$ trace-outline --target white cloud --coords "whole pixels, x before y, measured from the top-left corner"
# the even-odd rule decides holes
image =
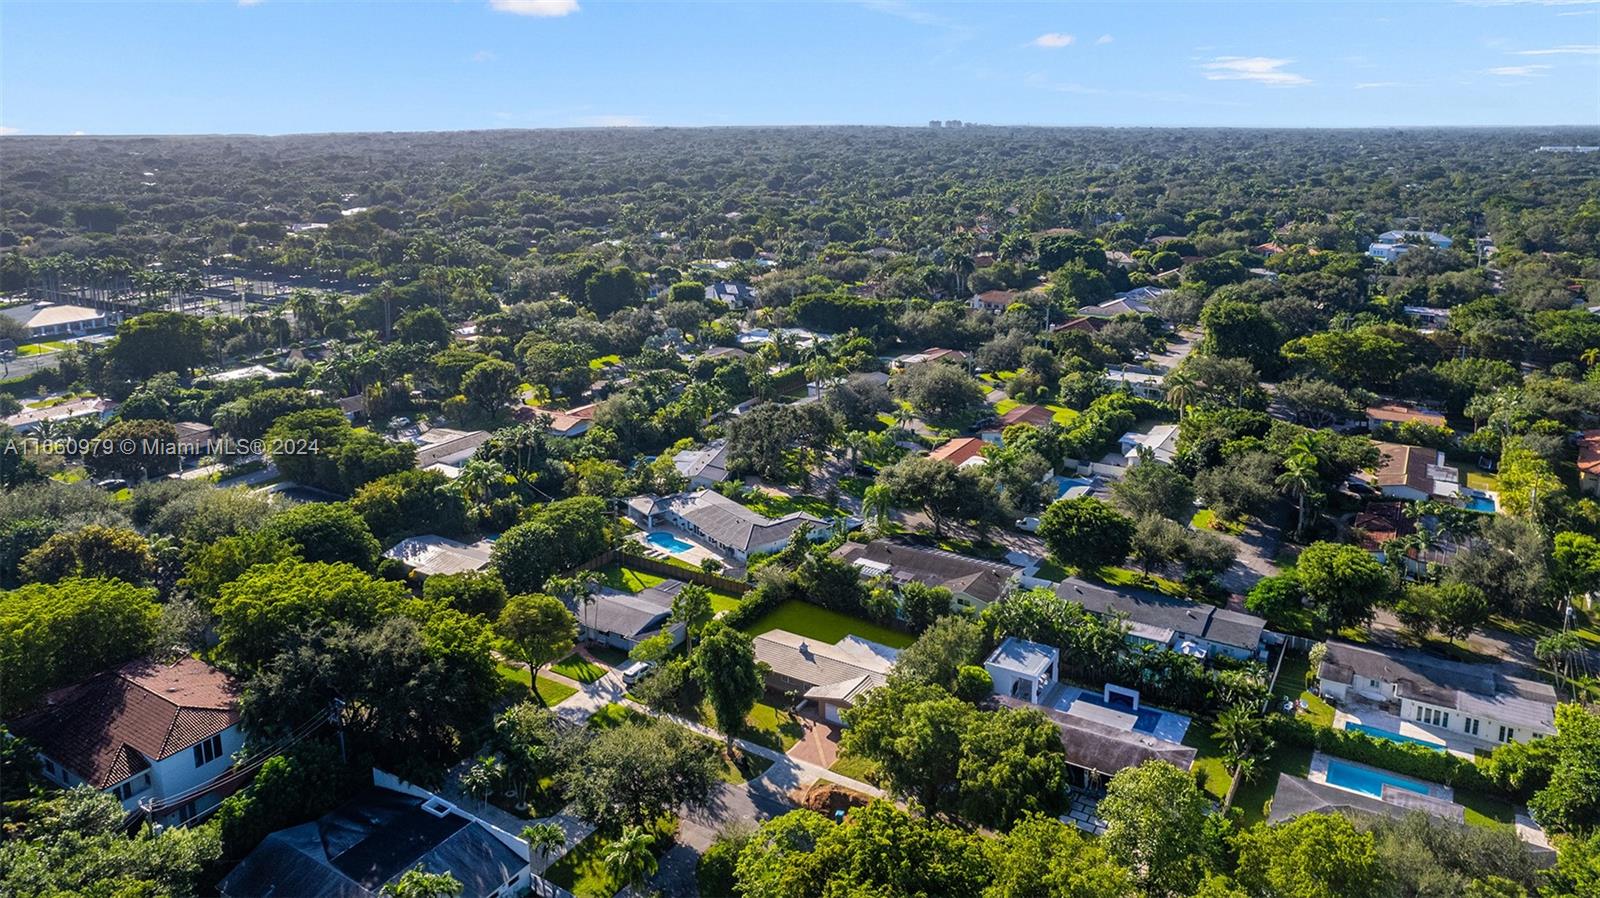
[[[497,59],[497,54],[489,50],[479,50],[470,57],[471,61],[477,63],[484,63],[491,62]]]
[[[1207,80],[1245,80],[1279,87],[1300,86],[1312,83],[1307,77],[1281,70],[1294,60],[1277,58],[1224,56],[1216,58],[1200,66]]]
[[[86,132],[82,130],[76,130],[72,132],[70,136],[86,136]]]
[[[8,126],[0,126],[0,136],[13,135],[21,133],[21,129],[16,127]]]
[[[633,127],[644,127],[648,124],[642,116],[618,114],[585,116],[579,119],[579,125],[586,127],[603,127],[610,128]]]
[[[1113,36],[1109,34],[1105,34],[1097,38],[1095,42],[1096,45],[1106,45],[1113,42]]]
[[[1390,88],[1404,86],[1403,82],[1389,81],[1379,81],[1377,82],[1369,82],[1359,83],[1355,85],[1355,89],[1359,90],[1378,89]]]
[[[1504,66],[1494,67],[1484,70],[1488,74],[1505,77],[1541,77],[1544,70],[1551,69],[1550,65],[1522,65],[1518,66]]]
[[[490,8],[495,11],[530,17],[562,17],[580,10],[578,0],[489,0]]]
[[[1040,35],[1030,42],[1033,46],[1044,48],[1063,48],[1074,43],[1075,37],[1070,34],[1053,32]]]
[[[1572,55],[1600,55],[1600,44],[1568,44],[1555,47],[1539,49],[1517,51],[1516,55],[1529,56]]]

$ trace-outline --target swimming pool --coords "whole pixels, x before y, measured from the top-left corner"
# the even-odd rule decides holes
[[[1360,732],[1374,738],[1398,743],[1420,745],[1438,751],[1445,751],[1445,746],[1441,743],[1409,736],[1365,724],[1347,722],[1344,729]]]
[[[1069,477],[1058,477],[1055,478],[1058,488],[1058,498],[1066,497],[1068,492],[1075,487],[1091,487],[1095,484],[1091,478]]]
[[[1384,784],[1422,795],[1429,795],[1429,789],[1425,784],[1375,769],[1360,767],[1337,760],[1330,759],[1327,766],[1326,779],[1328,784],[1353,791],[1381,798]]]
[[[652,546],[675,554],[684,552],[693,548],[693,544],[687,542],[666,531],[652,531],[646,535],[645,539]]]
[[[1074,700],[1084,702],[1135,716],[1133,730],[1148,734],[1154,734],[1164,716],[1162,712],[1145,708],[1133,709],[1129,701],[1108,701],[1099,695],[1083,692]]]
[[[1493,514],[1497,512],[1497,505],[1494,499],[1486,495],[1479,494],[1471,495],[1464,507],[1468,510],[1482,513]]]

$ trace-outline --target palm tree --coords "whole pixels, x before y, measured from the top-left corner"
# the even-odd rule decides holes
[[[638,826],[626,826],[619,837],[608,845],[602,859],[605,867],[615,881],[624,883],[631,888],[642,885],[645,879],[657,872],[659,865],[653,851],[655,836]]]
[[[1308,499],[1314,492],[1320,482],[1314,460],[1309,460],[1299,455],[1292,454],[1284,459],[1284,471],[1275,481],[1278,488],[1295,496],[1298,504],[1298,511],[1296,533],[1297,538],[1303,537],[1306,527]]]
[[[560,825],[553,822],[544,822],[523,827],[521,839],[529,845],[530,853],[536,852],[540,858],[548,861],[552,853],[565,847],[567,839],[565,831]]]
[[[1572,684],[1575,679],[1575,675],[1587,659],[1587,653],[1584,641],[1578,633],[1573,631],[1565,631],[1544,637],[1538,640],[1535,646],[1535,657],[1550,668],[1556,679],[1558,687],[1565,681]],[[1572,690],[1576,701],[1578,689],[1575,683]]]
[[[463,885],[448,872],[435,874],[426,872],[419,865],[403,873],[401,877],[384,885],[381,890],[382,894],[396,898],[452,898],[462,893]]]
[[[876,483],[867,487],[863,494],[862,505],[863,515],[871,522],[874,533],[881,533],[887,525],[889,515],[891,508],[891,500],[890,491],[887,486]]]
[[[1167,375],[1164,383],[1166,401],[1175,409],[1181,421],[1185,414],[1187,407],[1193,403],[1199,392],[1199,384],[1187,366],[1180,366]]]
[[[1580,354],[1579,359],[1586,367],[1592,369],[1600,365],[1600,347],[1590,347]]]
[[[487,756],[478,759],[462,776],[461,785],[468,794],[481,803],[485,802],[497,787],[503,773],[503,765],[497,757]]]
[[[1255,776],[1257,758],[1272,749],[1273,741],[1266,733],[1264,719],[1254,713],[1248,705],[1237,704],[1218,714],[1212,736],[1222,748],[1222,761],[1234,780],[1224,800],[1224,809],[1230,806],[1239,784]]]

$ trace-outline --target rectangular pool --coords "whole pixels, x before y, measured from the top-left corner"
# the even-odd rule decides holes
[[[687,542],[666,531],[652,531],[646,535],[645,540],[654,547],[676,554],[681,553],[693,548],[693,544]]]
[[[1334,759],[1329,759],[1325,778],[1328,784],[1376,797],[1382,797],[1383,786],[1388,785],[1422,795],[1429,795],[1429,789],[1425,784],[1382,771],[1353,765]]]
[[[1480,513],[1495,514],[1497,511],[1497,507],[1494,499],[1484,495],[1472,495],[1465,504],[1465,509]]]
[[[1373,738],[1404,744],[1415,744],[1438,751],[1444,751],[1446,746],[1441,743],[1400,734],[1374,726],[1359,723],[1347,722],[1344,729],[1360,732]]]

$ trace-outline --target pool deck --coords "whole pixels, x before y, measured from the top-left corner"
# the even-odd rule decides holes
[[[1475,749],[1494,747],[1490,743],[1471,739],[1459,733],[1448,733],[1409,721],[1377,708],[1359,705],[1351,705],[1336,711],[1333,723],[1334,729],[1346,729],[1349,724],[1363,724],[1442,746],[1449,753],[1468,760],[1475,760]]]
[[[1141,705],[1141,711],[1158,714],[1159,718],[1153,730],[1148,734],[1164,741],[1181,744],[1190,724],[1190,717]],[[1043,705],[1065,713],[1081,697],[1087,695],[1097,699],[1101,698],[1101,694],[1067,684],[1058,684],[1043,696]]]
[[[646,555],[658,558],[671,557],[698,566],[703,559],[710,558],[724,565],[725,569],[738,566],[690,534],[671,526],[659,526],[649,532],[665,532],[689,545],[689,548],[679,552],[671,552],[647,541],[648,532],[642,531],[631,533],[628,537],[643,546]]]
[[[1450,802],[1454,801],[1453,789],[1449,786],[1430,782],[1399,774],[1373,766],[1343,759],[1334,758],[1317,751],[1313,756],[1307,779],[1335,788],[1346,788],[1329,782],[1327,776],[1329,763],[1334,762],[1351,767],[1374,772],[1382,776],[1404,781],[1425,787],[1430,797]],[[1373,797],[1368,793],[1357,790],[1346,790]]]

